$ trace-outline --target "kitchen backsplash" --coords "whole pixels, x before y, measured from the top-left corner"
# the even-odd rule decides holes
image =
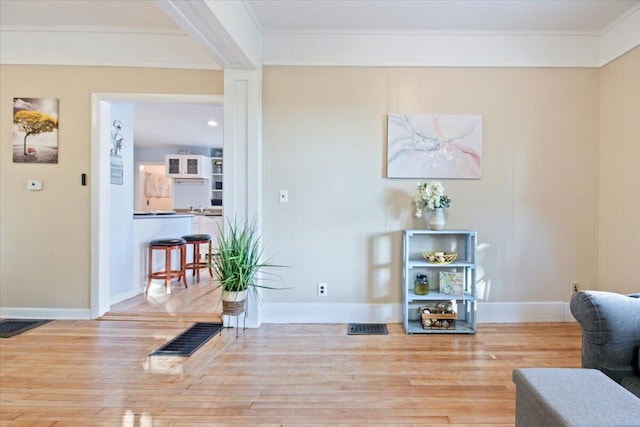
[[[201,181],[187,182],[174,182],[174,193],[173,208],[185,209],[191,206],[198,208],[201,206],[206,209],[210,206],[209,193],[209,181],[199,182]]]

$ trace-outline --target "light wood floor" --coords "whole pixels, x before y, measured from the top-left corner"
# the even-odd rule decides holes
[[[577,324],[533,324],[511,325],[480,324],[476,335],[405,335],[400,324],[389,324],[389,336],[347,336],[347,325],[266,325],[239,333],[226,329],[188,358],[148,356],[195,321],[219,321],[219,294],[205,272],[199,284],[189,278],[189,289],[175,282],[169,296],[160,282],[153,284],[148,296],[141,295],[116,305],[99,321],[55,321],[9,339],[0,339],[0,426],[142,426],[310,426],[314,425],[365,426],[436,426],[440,425],[513,426],[515,388],[510,377],[515,367],[580,367],[580,332]]]
[[[217,287],[217,282],[210,278],[207,271],[202,269],[199,283],[189,273],[187,283],[189,288],[184,288],[183,283],[175,281],[171,285],[171,294],[167,294],[163,282],[155,279],[150,287],[147,295],[142,294],[112,306],[109,312],[103,316],[101,320],[134,320],[139,321],[168,320],[183,320],[208,322],[215,321],[220,321],[221,306],[220,301],[221,292]]]
[[[577,324],[480,324],[476,335],[404,335],[400,324],[389,324],[389,336],[347,336],[346,325],[267,325],[241,332],[237,339],[234,330],[225,330],[189,358],[149,357],[150,353],[187,327],[191,319],[172,318],[147,320],[54,321],[9,339],[0,339],[0,426],[226,426],[284,426],[340,425],[437,426],[441,425],[512,426],[514,422],[514,385],[510,378],[515,367],[578,367],[580,363],[580,332]]]

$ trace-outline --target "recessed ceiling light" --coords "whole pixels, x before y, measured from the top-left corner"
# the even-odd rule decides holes
[[[214,120],[209,120],[207,123],[208,125],[212,127],[215,127],[219,124]]]

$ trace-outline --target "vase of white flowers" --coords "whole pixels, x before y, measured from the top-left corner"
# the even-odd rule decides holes
[[[418,191],[415,200],[416,207],[415,216],[421,217],[425,208],[431,211],[431,216],[429,220],[429,227],[433,230],[443,230],[446,224],[446,219],[444,209],[449,207],[451,200],[448,196],[444,194],[444,188],[441,182],[437,181],[431,181],[417,184]]]

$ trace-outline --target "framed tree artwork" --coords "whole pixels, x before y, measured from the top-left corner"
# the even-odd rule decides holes
[[[13,98],[13,163],[58,163],[58,98]]]

